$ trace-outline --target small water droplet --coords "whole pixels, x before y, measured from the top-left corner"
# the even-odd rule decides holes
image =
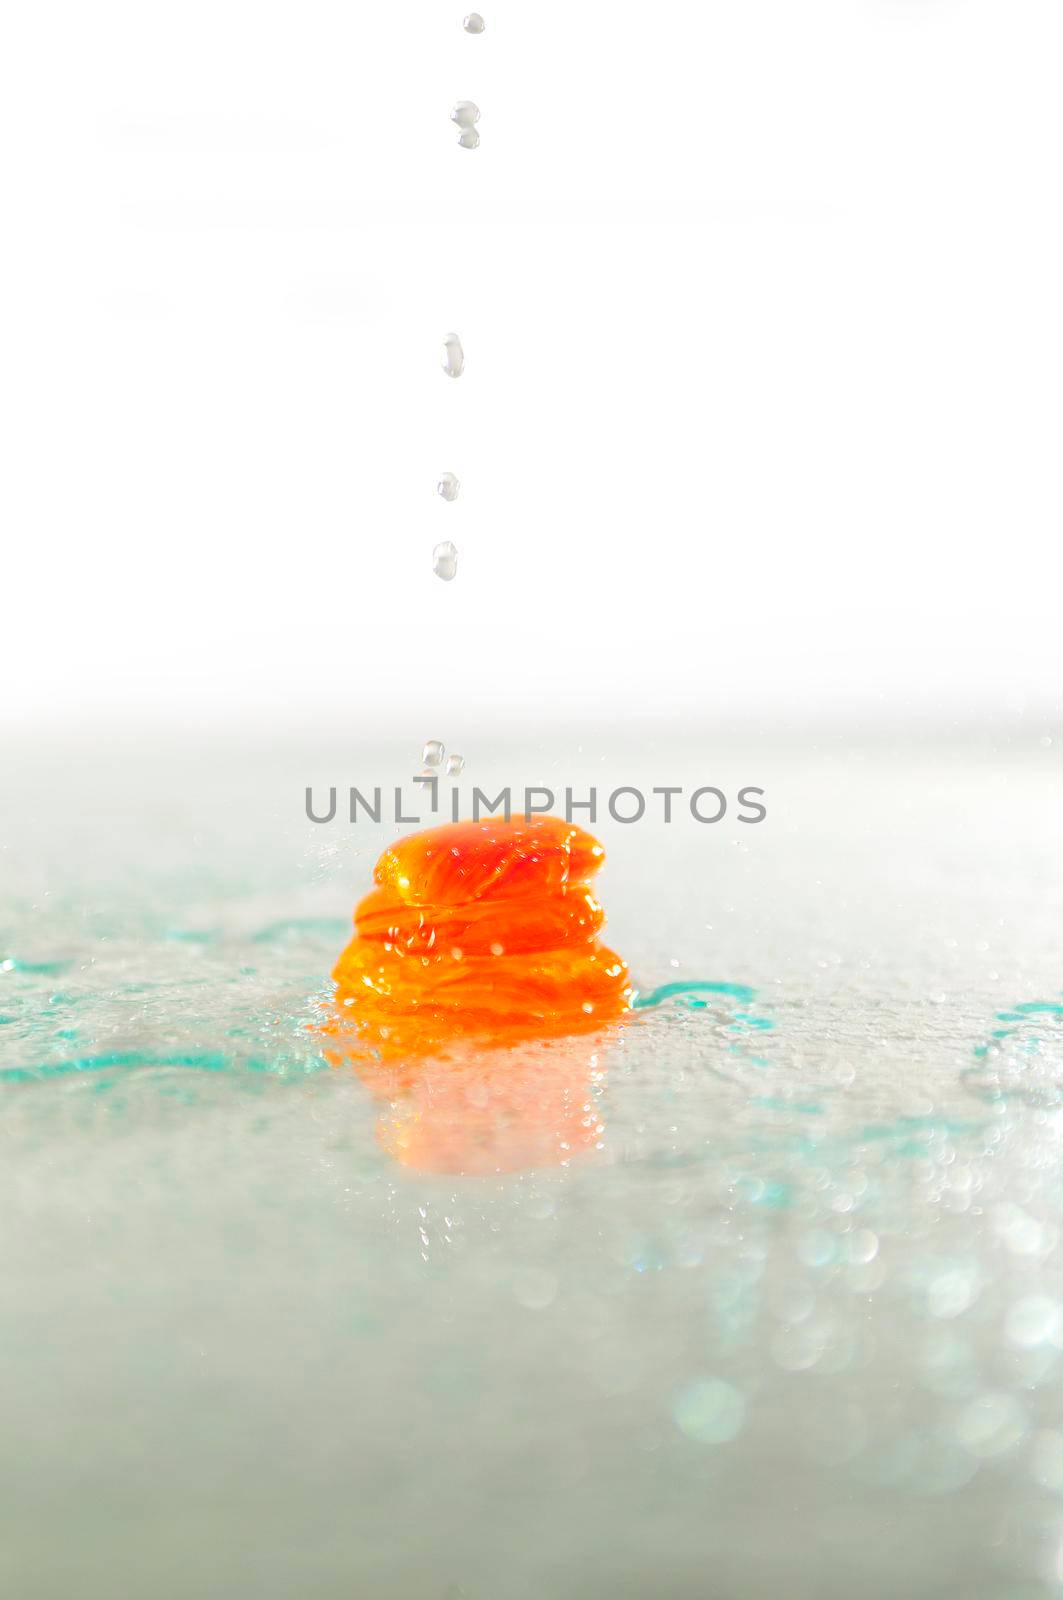
[[[435,546],[433,553],[433,570],[436,576],[445,581],[450,581],[456,576],[457,568],[457,548],[451,541],[444,541]]]
[[[446,769],[448,775],[455,776],[462,773],[465,765],[465,761],[464,757],[458,754],[452,754],[448,759]]]
[[[474,12],[469,14],[464,18],[463,27],[467,33],[476,35],[481,34],[485,31],[485,23],[483,17],[478,13]]]
[[[450,333],[445,336],[443,345],[442,364],[444,372],[450,377],[457,378],[461,376],[464,370],[464,353],[460,337],[455,333]]]
[[[432,739],[427,741],[424,745],[422,753],[422,760],[425,767],[435,769],[441,765],[445,752],[445,746],[441,741]]]
[[[464,149],[475,149],[480,141],[479,135],[475,130],[475,125],[480,119],[480,109],[471,101],[460,101],[451,110],[451,119],[460,129],[458,143]]]
[[[454,502],[458,497],[460,489],[460,482],[454,474],[448,471],[443,473],[440,477],[437,484],[437,492],[446,502]]]

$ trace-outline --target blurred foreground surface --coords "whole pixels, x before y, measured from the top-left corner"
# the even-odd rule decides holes
[[[626,957],[646,1003],[620,1032],[397,1082],[327,1065],[316,1033],[353,906],[392,827],[306,822],[304,787],[408,783],[413,764],[399,747],[266,743],[15,745],[0,813],[0,1339],[4,1355],[0,1589],[22,1600],[164,1599],[595,1600],[600,1596],[1034,1599],[1063,1594],[1063,948],[1061,750],[1032,737],[920,747],[642,742],[590,753],[551,739],[486,766],[473,752],[463,784],[704,785],[765,787],[770,816],[761,826],[602,822],[607,940]]]

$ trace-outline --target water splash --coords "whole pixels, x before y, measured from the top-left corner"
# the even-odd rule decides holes
[[[475,103],[467,100],[458,102],[451,111],[451,119],[459,129],[458,145],[464,149],[476,149],[480,142],[480,137],[474,126],[480,120],[480,112]]]
[[[447,376],[457,379],[464,373],[465,358],[462,343],[458,334],[451,332],[446,335],[443,342],[442,355],[442,367]]]
[[[433,570],[436,576],[444,581],[452,581],[456,575],[458,555],[457,549],[453,542],[447,540],[435,545],[433,552]]]

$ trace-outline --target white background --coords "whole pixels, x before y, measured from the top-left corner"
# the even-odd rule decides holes
[[[1063,15],[1057,0],[692,0],[672,7],[586,0],[565,7],[483,0],[486,34],[464,35],[460,0],[367,6],[363,0],[49,3],[8,8],[0,53],[4,223],[1,716],[307,714],[314,709],[434,734],[476,715],[655,717],[682,707],[704,716],[1051,717],[1063,689],[1060,624],[1063,97],[1059,92]],[[447,113],[462,96],[480,103],[482,147],[462,152]],[[441,375],[437,346],[452,327],[464,338],[468,371],[458,384]],[[460,546],[460,576],[448,587],[431,574],[432,545],[449,536]],[[463,479],[455,506],[433,494],[442,469]]]

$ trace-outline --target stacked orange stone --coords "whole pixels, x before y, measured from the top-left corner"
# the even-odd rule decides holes
[[[333,970],[342,1014],[353,1023],[360,1045],[382,1060],[437,1053],[464,1039],[485,1046],[585,1032],[621,1015],[630,1006],[631,992],[626,964],[597,939],[605,916],[589,885],[605,859],[601,844],[576,825],[546,816],[528,820],[467,822],[441,826],[403,838],[383,853],[374,871],[375,887],[355,911],[356,935]]]

